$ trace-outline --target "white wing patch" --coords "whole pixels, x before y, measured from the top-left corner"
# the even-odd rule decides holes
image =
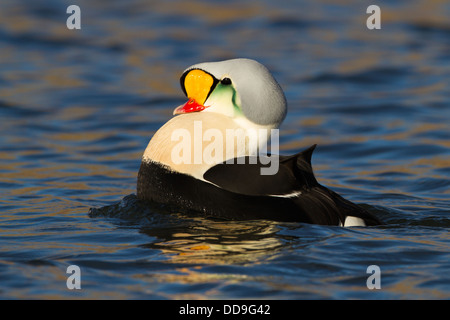
[[[272,197],[291,198],[296,197],[301,195],[303,193],[300,191],[295,191],[288,194],[278,195],[268,195]]]
[[[364,226],[366,226],[366,225],[363,219],[357,217],[351,216],[347,216],[346,218],[343,226],[346,227]],[[342,226],[342,222],[340,225]]]

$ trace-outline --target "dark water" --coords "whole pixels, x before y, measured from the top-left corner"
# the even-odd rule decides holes
[[[366,29],[366,9],[371,3],[364,1],[231,1],[77,1],[82,13],[82,30],[66,29],[66,9],[72,1],[32,1],[1,0],[0,11],[0,298],[220,299],[225,298],[303,299],[446,299],[450,298],[450,125],[450,4],[445,1],[376,1],[382,11],[382,30]],[[290,111],[280,131],[282,153],[292,153],[315,143],[319,144],[312,161],[319,181],[387,221],[387,226],[370,228],[346,228],[263,221],[227,222],[159,212],[153,208],[144,208],[135,202],[136,177],[143,151],[154,132],[171,117],[172,110],[185,100],[177,82],[183,68],[198,62],[218,60],[243,56],[258,60],[270,68],[286,92]],[[68,265],[81,267],[81,290],[69,290],[66,285]],[[379,265],[381,272],[381,289],[369,290],[366,285],[368,265]]]

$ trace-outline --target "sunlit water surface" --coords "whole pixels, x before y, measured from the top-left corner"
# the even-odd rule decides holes
[[[78,1],[82,14],[82,30],[67,30],[66,25],[68,1],[26,1],[2,0],[0,7],[0,298],[226,299],[235,298],[294,299],[387,299],[450,298],[450,208],[450,5],[444,1],[382,1],[382,30],[366,29],[366,1],[296,1],[189,1]],[[270,68],[286,92],[290,112],[281,128],[281,153],[288,154],[318,143],[312,162],[319,181],[382,218],[388,224],[371,228],[346,228],[266,221],[222,221],[162,212],[135,202],[136,177],[142,154],[153,133],[170,118],[174,108],[185,101],[177,80],[184,68],[198,62],[238,57],[255,58]],[[74,264],[82,268],[81,290],[68,290],[66,268]],[[368,265],[378,265],[381,270],[381,289],[369,290],[366,285]]]

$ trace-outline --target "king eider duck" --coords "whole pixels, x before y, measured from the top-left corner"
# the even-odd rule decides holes
[[[282,89],[266,67],[256,61],[248,59],[234,59],[225,61],[202,63],[191,66],[184,71],[180,80],[182,89],[189,102],[176,108],[173,117],[155,133],[144,152],[137,180],[137,198],[143,201],[170,206],[179,212],[201,214],[205,216],[237,220],[262,219],[342,226],[369,226],[382,224],[377,218],[365,210],[318,183],[312,170],[311,158],[316,145],[292,156],[271,155],[261,151],[285,118],[287,111],[287,103]]]

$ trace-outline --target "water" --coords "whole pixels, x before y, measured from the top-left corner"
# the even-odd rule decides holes
[[[70,1],[1,1],[0,10],[0,298],[223,299],[238,298],[293,299],[450,299],[449,199],[450,173],[450,5],[442,1],[380,1],[383,29],[369,31],[366,27],[366,1],[275,1],[188,1],[78,1],[82,14],[81,30],[66,29],[66,9]],[[281,128],[281,153],[288,154],[318,143],[312,162],[319,181],[382,218],[388,224],[372,228],[345,228],[265,221],[228,222],[161,212],[158,208],[143,207],[135,202],[136,178],[143,152],[152,134],[171,117],[172,110],[185,100],[177,80],[184,68],[197,62],[220,60],[235,57],[252,57],[270,68],[284,89],[289,103],[289,114]],[[81,290],[68,290],[66,267],[76,264],[82,269]],[[368,265],[379,265],[381,272],[381,289],[367,289]]]

